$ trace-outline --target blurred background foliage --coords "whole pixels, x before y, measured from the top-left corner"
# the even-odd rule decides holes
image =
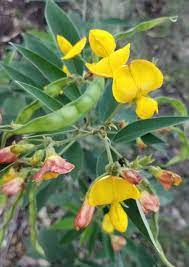
[[[69,160],[78,165],[73,177],[65,178],[63,187],[61,177],[42,188],[37,200],[39,210],[40,240],[45,249],[49,262],[38,258],[32,250],[27,239],[28,230],[25,220],[26,215],[24,209],[17,217],[17,226],[14,230],[6,254],[5,266],[46,266],[50,263],[52,267],[65,266],[116,266],[141,267],[162,266],[151,247],[146,251],[146,243],[131,223],[127,234],[128,238],[126,247],[119,253],[114,254],[108,237],[100,232],[95,223],[80,234],[73,229],[72,221],[91,176],[95,176],[100,169],[100,165],[103,161],[103,156],[98,157],[98,151],[91,155],[88,151],[88,147],[94,146],[90,138],[84,145],[84,150],[75,142],[65,156]],[[185,0],[85,0],[56,1],[71,17],[83,35],[90,27],[103,28],[115,33],[122,31],[146,20],[163,16],[178,16],[177,23],[167,23],[144,33],[140,32],[126,39],[132,44],[132,58],[142,58],[158,60],[158,64],[165,74],[165,82],[163,88],[159,94],[180,99],[189,108],[189,94],[188,90],[189,78],[189,2]],[[174,154],[175,158],[170,164],[172,168],[184,177],[184,184],[173,192],[165,193],[160,186],[155,185],[156,189],[160,196],[162,206],[160,216],[160,240],[169,259],[178,267],[189,266],[189,208],[188,203],[189,199],[188,192],[189,188],[188,175],[188,147],[189,125],[185,124],[185,135],[177,130],[172,129],[171,133],[161,131],[162,137],[166,139],[166,146],[148,147],[146,151],[149,155],[152,151],[155,158],[163,164],[169,161]],[[9,41],[19,43],[24,42],[23,33],[28,32],[48,42],[50,37],[46,32],[46,24],[44,16],[44,9],[45,1],[23,0],[0,0],[0,54],[2,63],[10,63],[15,57],[15,51],[7,45]],[[1,68],[0,73],[0,109],[4,125],[15,119],[16,115],[28,101],[28,96],[15,87],[5,72]],[[127,154],[131,159],[137,155],[143,155],[144,152],[135,145],[127,146]],[[159,113],[163,115],[174,114],[175,108],[163,103]],[[92,163],[97,161],[98,170]],[[88,181],[83,179],[83,177],[88,177]],[[94,161],[90,160],[93,155]]]

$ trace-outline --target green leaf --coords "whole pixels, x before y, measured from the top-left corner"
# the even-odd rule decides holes
[[[128,143],[132,141],[136,140],[136,138],[140,137],[146,134],[162,128],[180,124],[185,122],[185,121],[189,120],[189,117],[178,117],[174,116],[176,117],[162,117],[149,119],[136,121],[130,124],[124,128],[119,131],[114,137],[113,140],[118,143],[121,142]]]
[[[142,139],[145,144],[150,144],[148,145],[154,144],[165,143],[165,141],[157,136],[153,134],[149,133],[141,137]]]
[[[130,199],[125,202],[128,207],[127,209],[125,208],[126,211],[129,217],[136,226],[145,237],[151,242],[158,253],[163,263],[168,267],[174,267],[167,259],[158,241],[156,241],[151,230],[147,220],[146,218],[139,202]]]
[[[112,94],[112,82],[110,81],[109,80],[106,84],[105,88],[104,93],[97,107],[98,115],[99,119],[102,121],[103,121],[107,120],[109,116],[113,113],[117,106],[118,105],[114,98]]]
[[[15,69],[19,69],[19,73],[20,72],[24,75],[30,78],[38,87],[42,87],[49,83],[49,82],[39,70],[36,66],[33,65],[30,61],[25,58],[24,58],[20,61],[15,61],[10,65]]]
[[[115,257],[114,251],[113,251],[111,243],[110,235],[106,235],[108,234],[102,232],[102,242],[104,250],[104,255],[105,253],[106,258],[108,258],[112,261],[114,261]]]
[[[156,100],[157,100],[159,104],[169,104],[174,108],[176,109],[177,113],[181,116],[187,116],[188,113],[186,107],[182,101],[178,99],[173,98],[164,96],[159,96],[161,97],[157,97]]]
[[[149,30],[155,27],[168,22],[176,22],[178,17],[177,16],[171,17],[163,17],[157,18],[150,20],[142,22],[131,28],[123,32],[121,32],[115,35],[116,39],[119,40],[124,39],[133,35],[138,32],[141,32]]]
[[[82,170],[84,162],[84,154],[83,150],[78,142],[76,142],[64,153],[64,157],[73,164],[75,165],[75,167],[73,171],[71,173],[72,177],[78,177],[80,173]]]
[[[75,44],[80,38],[79,33],[77,29],[71,20],[66,14],[54,1],[50,0],[48,0],[46,5],[45,12],[45,17],[50,31],[54,39],[55,45],[56,43],[56,38],[57,34],[64,36],[67,39],[73,44]],[[71,64],[73,62],[79,74],[81,74],[83,70],[83,65],[82,61],[78,59],[74,59],[72,62],[72,60],[67,63]]]
[[[9,76],[11,79],[20,81],[21,82],[28,83],[28,84],[36,86],[35,82],[31,79],[25,75],[21,73],[21,72],[14,68],[10,66],[3,64],[1,64],[1,65],[6,72]]]
[[[57,56],[56,56],[55,52],[53,53],[41,40],[30,34],[24,34],[24,39],[26,44],[26,48],[27,48],[32,51],[39,55],[39,56],[43,58],[49,62],[53,64],[59,68],[63,67],[62,66],[62,63],[59,57]]]
[[[24,108],[18,115],[16,121],[16,123],[21,124],[23,124],[29,121],[29,120],[35,113],[37,111],[43,106],[42,103],[36,100],[26,106]],[[59,95],[62,90],[63,92],[64,87],[66,87],[66,85],[70,83],[70,80],[66,77],[65,77],[47,85],[44,89],[46,94],[47,94],[50,96],[55,96]]]
[[[67,15],[55,2],[51,0],[47,0],[46,8],[45,11],[45,15],[48,26],[50,30],[54,37],[54,38],[56,42],[56,35],[58,34],[62,35],[67,39],[73,44],[77,42],[80,38],[79,33],[75,26]]]
[[[69,230],[74,229],[74,223],[73,225],[74,219],[74,217],[68,217],[61,219],[50,227],[53,229],[58,230]]]
[[[62,70],[58,68],[54,65],[38,55],[34,52],[30,50],[23,47],[24,46],[12,44],[17,50],[37,68],[38,68],[41,73],[51,82],[61,78],[61,77],[65,76]]]
[[[17,84],[23,89],[37,100],[39,101],[46,106],[52,111],[54,111],[62,107],[62,104],[58,101],[52,97],[47,94],[43,91],[42,90],[32,86],[25,83],[20,82],[16,81],[16,85]]]

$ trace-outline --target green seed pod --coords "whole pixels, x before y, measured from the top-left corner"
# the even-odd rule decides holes
[[[104,78],[95,78],[89,85],[87,89],[84,94],[74,101],[67,104],[60,109],[56,111],[41,117],[32,120],[26,124],[19,128],[11,131],[10,132],[14,134],[26,134],[44,132],[48,132],[61,130],[72,125],[79,119],[92,109],[97,103],[101,96],[103,92],[104,86]]]

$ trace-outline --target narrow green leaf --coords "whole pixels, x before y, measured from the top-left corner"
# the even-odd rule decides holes
[[[150,20],[142,22],[131,28],[123,32],[121,32],[115,35],[116,39],[119,40],[129,37],[138,32],[146,31],[151,29],[162,24],[169,22],[176,22],[178,17],[177,16],[171,17],[163,17],[157,18]]]
[[[6,72],[9,76],[11,79],[20,81],[21,82],[22,82],[32,85],[36,86],[35,82],[31,81],[33,80],[31,79],[25,75],[21,73],[21,72],[14,68],[10,66],[3,64],[1,64],[1,65]]]
[[[40,109],[43,105],[42,103],[36,100],[24,107],[18,115],[16,121],[16,123],[21,124],[23,124],[29,121],[30,118],[34,115],[36,111]],[[66,77],[65,77],[47,85],[44,89],[46,94],[47,94],[50,96],[58,96],[65,86],[70,83],[70,80]],[[64,102],[63,103],[64,105]]]
[[[71,20],[67,15],[54,1],[50,0],[48,0],[46,5],[45,12],[45,17],[50,31],[54,39],[55,45],[56,43],[56,37],[58,34],[63,36],[71,42],[71,44],[75,44],[80,38],[79,32]],[[73,62],[78,73],[81,74],[83,70],[83,65],[82,61],[78,59],[74,59]],[[72,60],[67,63],[72,64]]]
[[[146,134],[162,128],[180,124],[185,122],[185,121],[189,120],[189,117],[178,117],[174,116],[176,117],[162,117],[149,119],[136,121],[130,124],[124,128],[119,131],[114,137],[113,140],[116,142],[121,142],[128,143],[132,141],[136,140],[137,137],[140,137]]]
[[[64,153],[64,157],[73,164],[75,165],[75,167],[71,174],[72,176],[73,177],[78,178],[80,174],[83,169],[84,159],[84,154],[83,150],[78,142],[76,142]]]
[[[176,109],[177,113],[181,116],[187,116],[188,112],[187,113],[187,109],[183,102],[181,100],[169,97],[163,96],[159,96],[161,97],[157,97],[156,100],[157,100],[159,104],[169,104],[174,108]]]
[[[157,136],[153,134],[149,133],[141,137],[142,139],[145,144],[150,144],[148,145],[154,144],[165,143],[165,141]]]
[[[53,229],[58,230],[69,230],[74,229],[74,224],[73,226],[74,218],[75,217],[68,217],[61,219],[50,227]]]
[[[129,208],[126,209],[126,211],[129,217],[136,226],[145,237],[151,242],[158,253],[163,263],[168,267],[174,267],[167,259],[158,241],[156,241],[151,230],[147,220],[146,218],[139,202],[130,199],[125,202]]]
[[[56,42],[56,36],[57,34],[61,34],[73,44],[77,42],[80,38],[79,33],[75,26],[67,15],[55,2],[51,0],[47,0],[46,8],[45,11],[45,15],[48,26],[51,32],[54,36]]]
[[[30,78],[37,86],[38,87],[42,87],[49,83],[48,79],[41,73],[37,67],[33,65],[30,61],[25,58],[24,58],[20,61],[15,61],[10,65],[15,69],[19,69],[19,73],[20,72],[24,75]]]
[[[40,102],[46,106],[52,111],[54,111],[62,107],[62,104],[58,101],[52,97],[47,94],[43,91],[37,88],[32,86],[25,83],[23,83],[16,81],[16,85],[17,84],[28,93],[36,99],[40,101]]]
[[[30,34],[24,34],[24,39],[26,44],[26,48],[27,48],[42,57],[49,62],[53,64],[59,68],[63,67],[62,66],[62,63],[60,59],[56,54],[54,51],[54,53],[38,38]]]
[[[54,65],[47,61],[43,58],[38,55],[32,51],[23,47],[24,46],[12,44],[18,51],[20,53],[27,59],[36,67],[37,67],[42,74],[50,81],[54,81],[64,76],[64,74],[62,70],[58,68]]]
[[[110,81],[108,81],[105,88],[104,93],[97,107],[98,115],[99,119],[102,121],[108,120],[106,119],[113,113],[116,108],[118,104],[115,100],[112,94],[112,82]]]

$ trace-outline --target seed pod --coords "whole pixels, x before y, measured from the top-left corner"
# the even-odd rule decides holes
[[[79,119],[92,109],[97,103],[101,96],[103,92],[104,86],[104,79],[100,78],[95,78],[90,84],[88,88],[83,95],[76,100],[64,106],[60,109],[56,111],[41,117],[32,120],[26,124],[19,128],[11,131],[10,132],[14,134],[26,134],[44,132],[56,131],[61,130],[72,125]]]

